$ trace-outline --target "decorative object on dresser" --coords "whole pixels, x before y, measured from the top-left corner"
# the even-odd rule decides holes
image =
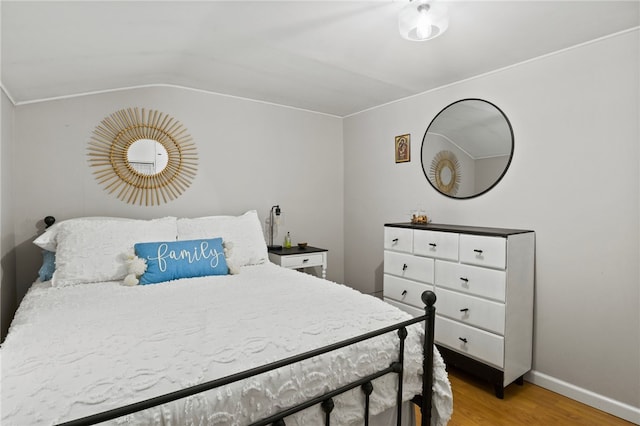
[[[452,103],[439,112],[429,125],[423,138],[421,149],[421,158],[423,173],[432,187],[442,194],[451,198],[466,199],[478,196],[490,190],[502,179],[510,165],[513,156],[514,142],[513,130],[507,117],[496,105],[481,99],[464,99]]]
[[[291,269],[300,269],[310,267],[321,267],[321,277],[326,280],[327,262],[328,249],[309,246],[305,243],[300,243],[297,247],[283,248],[269,248],[268,251],[269,260],[273,263]]]
[[[181,123],[159,111],[134,108],[126,108],[118,111],[105,118],[95,129],[88,146],[89,165],[96,168],[94,174],[97,181],[111,193],[117,191],[117,197],[127,203],[143,205],[158,205],[175,199],[188,188],[197,173],[197,151],[191,137]]]
[[[391,223],[384,226],[384,300],[414,315],[421,315],[420,293],[426,290],[434,290],[438,298],[439,308],[436,317],[436,329],[435,340],[447,364],[455,365],[492,382],[497,398],[503,398],[505,387],[514,381],[521,384],[525,373],[531,369],[532,358],[535,233],[529,230],[493,228],[435,224]]]
[[[414,224],[426,224],[430,222],[429,218],[428,217],[424,212],[425,211],[418,211],[416,212],[412,212],[411,219],[411,223]]]

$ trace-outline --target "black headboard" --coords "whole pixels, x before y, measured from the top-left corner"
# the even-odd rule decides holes
[[[56,220],[55,217],[51,216],[47,216],[44,218],[44,222],[46,226],[46,228],[47,228],[51,226],[55,223]]]

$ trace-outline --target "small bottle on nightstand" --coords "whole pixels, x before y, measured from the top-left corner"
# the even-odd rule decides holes
[[[291,239],[290,234],[288,231],[287,233],[284,240],[284,245],[283,243],[284,248],[291,248]]]

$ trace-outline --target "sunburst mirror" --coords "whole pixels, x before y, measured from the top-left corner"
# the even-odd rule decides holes
[[[189,187],[197,172],[197,154],[196,147],[190,135],[180,122],[159,111],[134,108],[126,108],[118,111],[105,118],[95,129],[89,142],[88,153],[90,165],[95,168],[94,174],[97,181],[110,193],[115,193],[119,199],[128,203],[143,205],[160,205],[176,198]]]
[[[455,155],[449,151],[440,151],[433,158],[429,172],[429,177],[438,189],[443,193],[447,195],[454,196],[457,194],[461,178],[459,163]]]

